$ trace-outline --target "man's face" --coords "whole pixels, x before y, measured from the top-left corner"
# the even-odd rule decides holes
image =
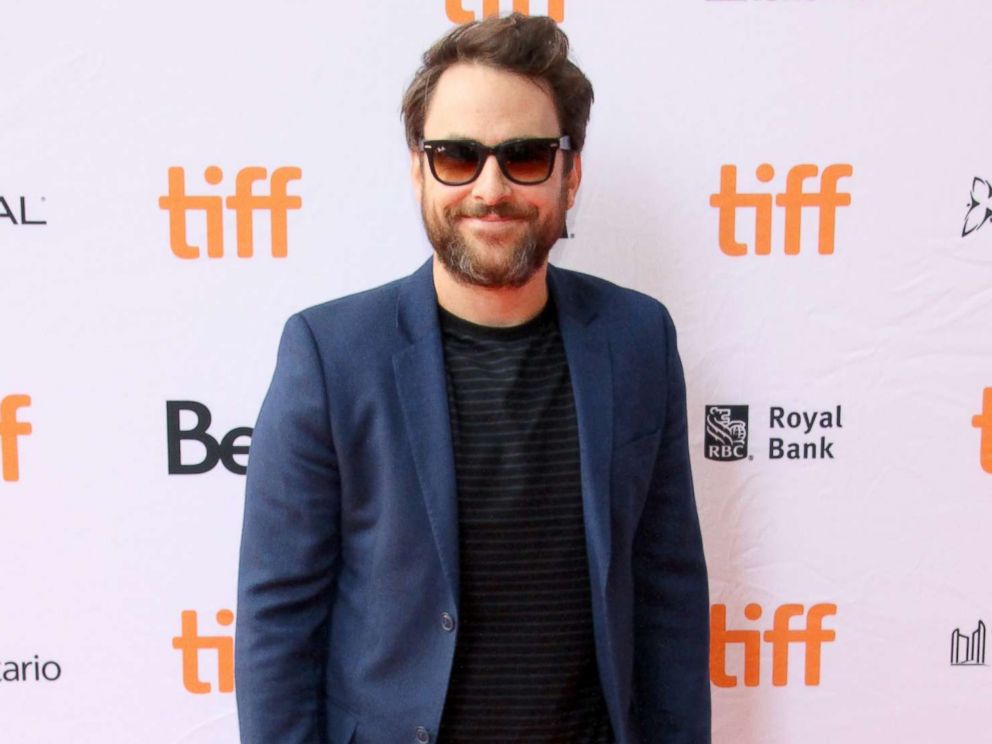
[[[544,264],[551,248],[562,232],[566,210],[572,206],[581,176],[581,164],[577,154],[570,174],[564,175],[564,154],[558,151],[552,176],[542,184],[520,185],[507,180],[494,157],[490,155],[476,181],[460,186],[448,186],[435,180],[422,153],[413,153],[412,178],[429,240],[445,268],[459,282],[488,287],[520,287]],[[447,69],[439,79],[425,117],[424,139],[473,140],[490,147],[510,139],[558,137],[562,134],[551,95],[537,83],[525,77],[479,64],[459,63]]]

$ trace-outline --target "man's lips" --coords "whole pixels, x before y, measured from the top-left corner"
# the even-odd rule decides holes
[[[523,221],[529,218],[529,215],[513,211],[488,211],[490,212],[475,213],[469,212],[460,214],[459,218],[472,224],[483,225],[495,225],[513,223]]]
[[[522,220],[524,218],[520,217],[493,215],[487,215],[485,216],[468,216],[465,218],[473,221],[487,223],[496,223],[513,222]]]
[[[500,234],[517,229],[521,226],[526,224],[525,220],[519,217],[511,217],[492,215],[480,217],[468,217],[464,218],[462,223],[468,230],[482,235],[489,234]]]
[[[476,210],[470,208],[453,213],[454,224],[458,224],[465,229],[482,234],[491,233],[495,234],[517,229],[530,223],[536,215],[530,211],[513,208],[506,204],[496,208]]]

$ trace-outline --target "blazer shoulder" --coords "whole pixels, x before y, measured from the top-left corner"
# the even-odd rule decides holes
[[[344,348],[350,353],[355,349],[392,347],[403,341],[407,342],[437,328],[437,304],[432,275],[432,260],[428,260],[411,274],[383,285],[325,302],[297,313],[310,328],[319,343],[326,342],[338,347],[347,344]]]
[[[618,285],[608,280],[581,272],[555,267],[555,280],[561,289],[559,293],[569,295],[565,301],[576,302],[589,312],[597,314],[608,322],[622,324],[628,327],[647,327],[651,330],[657,330],[660,324],[666,332],[673,327],[670,313],[664,303],[652,296],[636,290]]]
[[[326,301],[301,310],[297,313],[315,331],[328,327],[343,326],[350,327],[373,323],[381,323],[383,315],[395,313],[396,301],[400,287],[406,278],[394,280],[386,284]]]

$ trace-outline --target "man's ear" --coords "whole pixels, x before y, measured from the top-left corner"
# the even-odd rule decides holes
[[[573,207],[578,189],[581,182],[582,173],[581,154],[576,152],[572,156],[572,168],[566,176],[567,209],[571,209]]]
[[[415,197],[418,203],[422,205],[424,182],[424,173],[422,164],[421,153],[414,150],[410,150],[411,164],[410,175]]]

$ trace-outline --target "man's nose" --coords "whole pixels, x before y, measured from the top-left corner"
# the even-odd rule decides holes
[[[498,203],[508,198],[512,191],[511,185],[502,172],[495,156],[490,154],[484,163],[482,171],[473,183],[472,194],[474,198],[487,204],[493,204]]]

